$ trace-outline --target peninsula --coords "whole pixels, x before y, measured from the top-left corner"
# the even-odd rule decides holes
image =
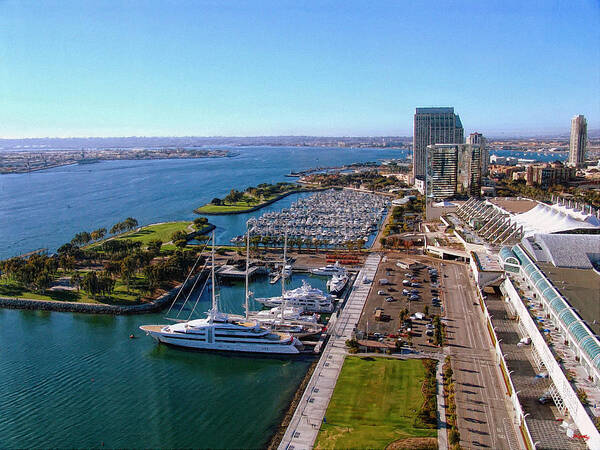
[[[262,183],[255,187],[249,187],[243,192],[232,189],[229,194],[222,199],[215,197],[208,203],[194,210],[195,214],[213,215],[246,213],[259,209],[284,197],[291,194],[301,192],[309,192],[316,189],[299,185],[295,183],[281,182],[274,184]]]
[[[169,159],[190,159],[235,156],[235,154],[227,150],[172,148],[109,148],[85,150],[52,150],[34,151],[30,150],[0,152],[0,174],[19,173],[24,173],[48,169],[63,166],[77,164],[89,164],[101,161],[116,160],[146,160]]]

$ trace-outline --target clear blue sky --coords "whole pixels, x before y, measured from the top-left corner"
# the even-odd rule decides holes
[[[486,133],[568,131],[573,114],[586,114],[589,128],[600,128],[600,4],[599,0],[524,1],[326,1],[244,1],[0,0],[0,137],[172,135],[412,135],[412,116],[416,106],[455,106],[467,132],[478,130]]]

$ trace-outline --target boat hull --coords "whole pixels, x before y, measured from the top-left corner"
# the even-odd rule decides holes
[[[258,343],[230,342],[208,342],[197,339],[191,339],[184,336],[176,336],[172,333],[167,333],[160,331],[149,329],[151,327],[139,327],[158,342],[173,346],[210,351],[249,353],[269,354],[290,355],[300,354],[300,351],[296,344],[264,344]]]

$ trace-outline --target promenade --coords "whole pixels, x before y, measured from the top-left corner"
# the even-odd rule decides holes
[[[351,338],[352,333],[357,324],[372,284],[363,284],[364,276],[373,280],[381,259],[378,254],[370,254],[356,278],[354,286],[345,306],[335,324],[329,331],[330,337],[286,431],[278,449],[295,449],[293,450],[309,449],[313,447],[347,353],[345,341]]]

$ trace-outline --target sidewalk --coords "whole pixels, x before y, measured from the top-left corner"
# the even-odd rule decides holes
[[[347,352],[345,341],[351,338],[352,333],[358,322],[367,297],[372,285],[361,282],[365,276],[373,280],[381,258],[378,254],[370,254],[357,277],[352,291],[342,312],[331,331],[331,335],[300,401],[278,448],[299,450],[312,448],[319,432],[324,416],[346,356]]]

